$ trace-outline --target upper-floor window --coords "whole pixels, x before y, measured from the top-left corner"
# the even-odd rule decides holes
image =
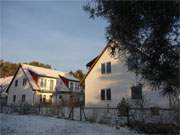
[[[24,87],[27,83],[27,79],[25,77],[23,80],[23,85]]]
[[[106,62],[108,63],[102,63],[101,66],[101,73],[103,74],[107,73],[111,73],[111,62]]]
[[[41,79],[40,86],[44,88],[46,87],[47,79]]]
[[[104,74],[105,72],[105,64],[101,64],[101,73]]]
[[[50,80],[50,90],[53,90],[54,86],[54,81],[52,80]]]
[[[18,85],[18,80],[15,80],[15,87],[19,86]]]
[[[108,62],[106,65],[107,69],[107,73],[111,73],[111,62]]]
[[[70,90],[73,90],[73,82],[70,82],[70,87],[69,85]]]
[[[79,83],[75,83],[75,90],[79,90]]]
[[[111,89],[109,88],[107,89],[102,89],[101,92],[101,100],[111,100]]]

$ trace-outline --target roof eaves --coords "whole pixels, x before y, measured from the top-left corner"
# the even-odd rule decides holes
[[[96,58],[95,62],[94,62],[85,76],[81,81],[80,84],[82,84],[85,80],[86,78],[94,67],[101,57],[106,50],[109,46],[109,45],[108,43],[102,51],[101,51],[100,55]]]
[[[8,94],[9,90],[9,89],[12,84],[12,83],[14,80],[21,66],[21,64],[20,64],[17,70],[13,76],[13,77],[6,90]]]
[[[32,85],[26,73],[23,68],[23,66],[21,66],[22,68],[22,70],[26,77],[33,91],[34,90],[35,90]],[[28,72],[29,72],[29,71],[28,70]],[[34,81],[34,80],[33,79],[33,81]]]

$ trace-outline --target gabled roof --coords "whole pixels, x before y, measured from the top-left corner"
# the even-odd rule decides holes
[[[51,69],[49,69],[41,67],[34,66],[25,64],[21,64],[23,69],[29,71],[31,71],[40,76],[42,76],[54,78],[59,78],[59,75],[64,77],[70,80],[78,81],[80,81],[71,75],[71,74],[64,72]]]
[[[13,78],[8,88],[8,90],[15,77],[20,68],[21,68],[27,78],[28,81],[33,90],[40,90],[40,88],[37,83],[34,77],[34,76],[37,77],[44,77],[53,78],[57,79],[61,77],[59,76],[63,76],[63,77],[68,79],[69,80],[75,81],[79,81],[78,79],[74,78],[71,74],[55,70],[51,69],[50,69],[39,67],[34,66],[25,64],[20,64],[20,65]]]
[[[85,80],[86,78],[94,67],[101,57],[106,50],[109,46],[111,44],[107,44],[103,50],[101,51],[100,55],[97,56],[92,65],[91,65],[89,70],[83,79],[82,78],[81,85]]]

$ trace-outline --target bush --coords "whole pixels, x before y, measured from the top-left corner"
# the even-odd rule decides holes
[[[158,124],[151,123],[135,122],[133,123],[132,124],[131,122],[130,127],[136,129],[137,131],[149,134],[180,134],[180,127],[179,125],[171,124],[162,124],[158,123]]]
[[[95,123],[96,122],[96,118],[92,117],[87,117],[89,118],[85,119],[91,123]]]
[[[118,115],[121,116],[127,116],[128,114],[128,109],[129,107],[128,100],[123,97],[120,103],[119,102],[117,106],[118,110]]]
[[[33,111],[33,110],[32,106],[27,103],[23,103],[25,104],[21,104],[20,107],[19,114],[24,114],[22,115],[27,114],[34,112]]]

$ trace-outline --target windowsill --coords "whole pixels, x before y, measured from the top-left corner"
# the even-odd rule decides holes
[[[101,75],[108,75],[113,73],[101,73]]]

